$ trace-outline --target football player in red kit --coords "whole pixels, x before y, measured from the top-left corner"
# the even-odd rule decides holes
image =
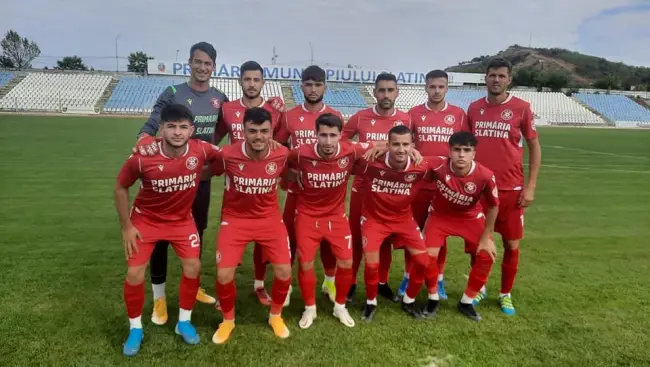
[[[447,156],[449,151],[448,142],[451,135],[457,131],[469,131],[465,111],[459,107],[449,104],[445,99],[448,88],[448,74],[442,70],[433,70],[426,74],[426,91],[428,98],[426,102],[410,109],[409,113],[413,127],[415,147],[425,159],[437,156]],[[422,181],[417,192],[416,198],[412,205],[414,217],[420,228],[424,228],[431,202],[436,192],[435,186]],[[447,248],[444,244],[440,249],[438,257],[439,272],[438,281],[438,293],[441,299],[448,299],[444,288],[443,271],[446,261]],[[406,271],[397,293],[398,297],[403,295],[408,285],[408,252],[405,252]]]
[[[317,142],[315,120],[324,113],[331,113],[343,119],[341,113],[322,103],[327,86],[325,70],[315,65],[303,69],[301,86],[304,96],[304,103],[288,111],[281,122],[278,132],[275,136],[275,140],[283,144],[288,141],[291,148],[295,149],[304,144],[313,144]],[[335,303],[336,293],[335,278],[337,261],[329,244],[325,241],[320,247],[320,255],[325,275],[321,290],[328,295],[331,301]],[[294,225],[298,190],[295,183],[288,184],[283,216],[290,237],[293,261],[296,248],[295,229]],[[285,306],[289,304],[288,297]]]
[[[179,319],[175,330],[188,344],[199,344],[199,336],[190,321],[199,286],[200,272],[200,237],[192,216],[192,204],[198,188],[204,163],[217,158],[219,148],[197,139],[190,139],[194,131],[194,117],[187,107],[175,103],[162,107],[160,130],[162,138],[158,143],[156,153],[151,156],[131,155],[121,169],[115,187],[115,203],[122,229],[122,235],[128,266],[124,287],[124,297],[130,324],[129,336],[123,348],[123,353],[128,356],[137,355],[144,337],[141,318],[144,301],[144,277],[149,260],[158,241],[169,241],[179,257],[183,270],[179,293]],[[129,188],[139,179],[141,183],[140,189],[129,211]]]
[[[367,321],[373,320],[376,312],[379,277],[379,252],[383,242],[391,236],[396,247],[402,246],[411,253],[411,279],[402,301],[402,309],[416,318],[422,318],[421,310],[415,306],[415,299],[423,283],[429,260],[420,228],[413,218],[411,204],[415,197],[412,193],[419,181],[424,178],[428,170],[428,164],[416,165],[409,155],[413,145],[412,131],[406,125],[399,125],[390,129],[388,135],[388,152],[371,162],[363,160],[355,166],[354,173],[363,179],[363,202],[360,221],[362,244],[365,261],[364,277],[366,289],[366,304],[361,318]]]
[[[541,164],[541,148],[535,126],[533,114],[529,103],[510,94],[507,89],[512,81],[512,66],[509,61],[501,58],[496,58],[488,62],[486,70],[487,97],[473,102],[468,109],[468,119],[471,130],[478,140],[476,160],[494,172],[499,190],[500,203],[498,216],[495,225],[495,231],[501,234],[503,240],[504,254],[502,262],[501,286],[499,300],[501,310],[507,315],[515,315],[511,294],[519,262],[519,242],[523,238],[524,216],[524,209],[533,202],[538,175]],[[529,157],[528,181],[524,181],[523,158],[523,140],[528,145]],[[477,303],[486,297],[487,293],[483,289],[475,301]]]
[[[282,113],[261,96],[261,92],[265,83],[264,76],[264,71],[261,65],[254,61],[247,61],[241,65],[239,83],[243,93],[242,97],[238,100],[227,102],[222,105],[222,118],[223,122],[216,125],[214,141],[217,146],[227,134],[231,144],[245,140],[244,131],[243,119],[246,109],[254,107],[261,107],[267,110],[271,114],[272,120],[271,120],[273,131],[277,131]],[[259,244],[255,244],[253,253],[254,267],[254,291],[260,302],[265,305],[270,305],[271,299],[266,290],[264,285],[264,281],[266,273],[266,263],[262,252],[262,248]]]
[[[398,96],[397,78],[392,74],[382,73],[375,78],[374,96],[377,101],[375,106],[358,112],[349,119],[343,130],[343,139],[351,140],[358,135],[358,142],[367,142],[388,141],[388,131],[395,126],[403,125],[410,129],[411,123],[409,115],[395,108],[395,102]],[[362,177],[355,177],[350,200],[350,224],[353,241],[353,279],[354,283],[350,289],[348,296],[348,302],[352,302],[356,291],[356,283],[357,275],[363,256],[363,247],[361,239],[361,211],[364,189]],[[387,283],[390,266],[392,259],[392,248],[391,243],[388,239],[381,247],[380,251],[379,272],[379,294],[391,300],[395,300],[394,293]]]
[[[272,135],[271,114],[263,108],[257,107],[246,110],[244,117],[244,128],[245,140],[225,147],[218,158],[212,163],[211,172],[217,175],[226,174],[222,208],[221,224],[217,238],[216,252],[217,272],[217,293],[221,307],[223,319],[212,339],[215,344],[223,344],[228,340],[235,326],[235,308],[236,290],[234,280],[235,272],[248,243],[253,241],[259,244],[273,266],[275,276],[272,287],[269,322],[276,336],[286,339],[290,333],[281,316],[281,312],[291,283],[291,274],[289,241],[278,203],[277,192],[277,184],[280,176],[284,172],[289,151],[284,146],[271,150],[269,145]]]
[[[476,139],[470,132],[457,132],[450,137],[448,158],[432,157],[429,163],[431,170],[427,178],[433,181],[438,190],[435,194],[433,205],[424,229],[425,240],[429,256],[429,265],[426,276],[427,289],[429,293],[427,307],[422,311],[427,316],[434,316],[439,308],[439,296],[437,289],[438,262],[437,257],[448,236],[459,236],[465,240],[465,251],[472,255],[472,267],[467,286],[457,308],[464,314],[477,322],[481,319],[474,309],[473,301],[487,280],[496,256],[496,250],[492,236],[499,205],[498,192],[495,177],[491,170],[474,161],[476,150]],[[479,200],[483,200],[487,215],[483,213]]]
[[[352,239],[345,209],[345,200],[348,180],[354,165],[371,148],[371,144],[341,141],[341,132],[343,128],[343,120],[335,114],[329,113],[318,116],[316,120],[317,143],[305,144],[291,151],[289,158],[290,167],[297,169],[297,178],[300,192],[297,198],[295,223],[298,259],[300,267],[298,274],[299,284],[306,308],[298,325],[304,329],[309,328],[317,317],[315,295],[316,278],[313,267],[315,255],[323,240],[331,246],[337,260],[336,289],[336,296],[333,314],[346,326],[353,327],[355,323],[345,306],[346,297],[352,282]]]

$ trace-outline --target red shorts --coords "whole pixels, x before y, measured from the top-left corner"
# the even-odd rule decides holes
[[[147,264],[158,241],[168,241],[172,246],[179,258],[188,259],[199,258],[200,254],[200,240],[193,217],[191,217],[181,222],[173,223],[156,223],[134,214],[131,217],[131,223],[139,230],[143,240],[137,239],[138,252],[128,259],[128,266],[138,266]]]
[[[426,222],[431,204],[435,194],[437,190],[431,188],[431,183],[423,181],[420,181],[418,189],[414,200],[412,203],[412,208],[413,216],[417,224],[422,228],[423,228]]]
[[[426,247],[420,229],[415,221],[412,217],[398,222],[391,222],[379,221],[362,217],[361,222],[362,243],[364,252],[375,252],[379,251],[383,241],[390,237],[395,241],[393,243],[395,248],[399,248],[403,247],[407,249],[425,251]]]
[[[519,240],[523,238],[524,216],[524,208],[518,207],[518,202],[522,191],[499,191],[499,210],[495,225],[495,232],[500,233],[504,240]],[[481,203],[484,213],[487,213],[488,207],[486,202],[482,196]]]
[[[426,224],[424,232],[425,243],[427,248],[438,248],[443,247],[448,236],[457,236],[465,239],[465,253],[475,252],[485,227],[485,217],[481,212],[477,218],[463,218],[446,216],[435,212],[431,212]]]
[[[246,247],[250,242],[255,242],[261,246],[266,259],[267,259],[273,264],[290,264],[291,260],[289,241],[286,228],[281,218],[245,219],[229,217],[222,217],[221,225],[217,236],[216,255],[217,266],[224,268],[236,267],[240,262]]]
[[[348,221],[345,214],[333,217],[315,218],[298,212],[295,218],[295,222],[297,246],[298,257],[300,262],[309,262],[314,261],[316,252],[322,241],[327,241],[331,246],[333,253],[338,260],[347,260],[352,259],[352,238]]]

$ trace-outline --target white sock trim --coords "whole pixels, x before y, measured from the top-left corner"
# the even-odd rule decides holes
[[[438,275],[438,282],[443,281],[444,277],[444,276],[442,273]]]
[[[473,299],[468,296],[465,294],[464,293],[460,301],[460,302],[464,304],[471,304],[473,303]]]
[[[404,279],[408,279],[410,278],[410,274],[408,272],[404,272],[404,276],[403,277]]]
[[[439,301],[440,299],[439,295],[436,291],[436,293],[429,293],[428,295],[428,299],[431,300]]]
[[[263,288],[264,288],[265,284],[264,280],[254,280],[254,289]]]
[[[335,280],[335,276],[324,276],[324,281],[327,282],[332,282],[332,284]]]
[[[179,311],[179,322],[190,321],[191,319],[192,310],[188,310],[180,308]]]
[[[500,293],[499,296],[499,298],[501,298],[505,296],[511,297],[511,294],[509,293]]]
[[[152,284],[153,297],[154,301],[162,297],[165,297],[165,293],[166,283],[163,283],[159,284]]]
[[[405,293],[403,297],[403,302],[407,304],[410,304],[415,302],[415,299],[408,297]]]
[[[140,316],[133,318],[129,318],[129,320],[130,328],[133,329],[133,328],[142,329],[142,327],[141,316]]]
[[[346,307],[346,305],[345,304],[341,304],[335,303],[334,308],[335,309],[345,309]]]
[[[370,305],[375,305],[376,307],[377,303],[377,299],[376,298],[371,300],[366,300],[366,303]]]

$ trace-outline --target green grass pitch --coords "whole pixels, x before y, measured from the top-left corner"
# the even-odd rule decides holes
[[[490,299],[478,308],[485,320],[476,324],[456,313],[455,306],[465,285],[468,263],[459,240],[451,241],[446,276],[449,298],[435,319],[416,322],[403,313],[398,306],[381,299],[376,320],[371,325],[360,321],[360,308],[355,305],[351,312],[358,326],[347,329],[331,316],[331,304],[319,295],[319,317],[310,330],[300,330],[297,324],[303,308],[295,278],[291,305],[283,312],[292,334],[288,340],[277,340],[267,324],[267,309],[257,303],[252,292],[252,247],[238,272],[237,326],[230,341],[221,347],[211,343],[211,337],[222,317],[211,307],[198,303],[192,317],[202,339],[199,346],[186,346],[172,330],[177,319],[177,292],[180,272],[179,263],[171,252],[168,291],[170,319],[166,326],[155,326],[149,320],[152,304],[149,282],[143,316],[145,339],[140,354],[131,360],[122,356],[121,347],[127,335],[128,323],[122,298],[122,287],[126,266],[111,192],[118,169],[127,157],[143,119],[136,119],[0,115],[0,183],[1,256],[0,307],[0,365],[102,365],[337,366],[530,365],[575,366],[650,365],[650,291],[650,131],[614,130],[574,128],[540,128],[544,158],[534,205],[527,211],[519,274],[513,295],[518,316],[509,318],[501,314],[496,304],[501,266],[495,266],[488,287]],[[215,275],[214,249],[223,179],[213,179],[211,215],[203,261],[202,284],[213,295]],[[396,253],[390,281],[395,288],[402,274],[402,254]]]

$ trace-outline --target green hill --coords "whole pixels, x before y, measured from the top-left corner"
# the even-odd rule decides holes
[[[491,57],[498,56],[508,59],[512,63],[515,74],[515,84],[530,86],[546,86],[542,79],[556,78],[556,84],[566,84],[562,87],[590,87],[606,89],[647,90],[650,85],[650,68],[630,66],[619,62],[612,62],[602,58],[559,48],[526,48],[518,45],[514,45],[494,55],[488,55],[476,57],[469,61],[462,62],[445,70],[459,72],[473,72],[484,73],[486,63]],[[560,83],[562,79],[567,83]]]

